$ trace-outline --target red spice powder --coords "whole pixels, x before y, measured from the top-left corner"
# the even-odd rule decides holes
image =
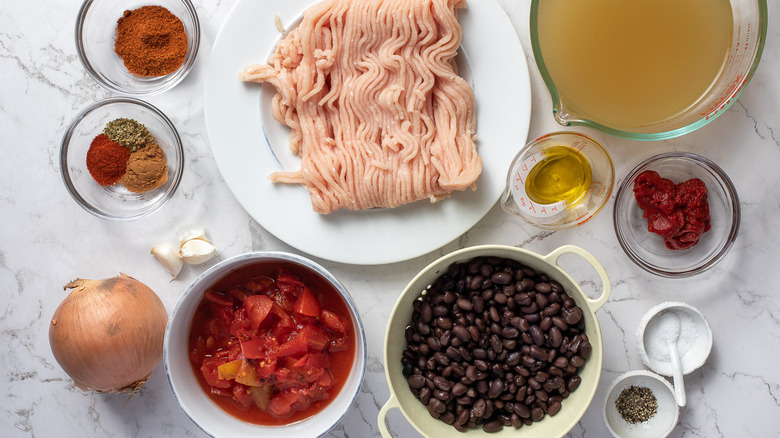
[[[112,141],[103,133],[94,138],[87,153],[86,162],[87,168],[90,174],[96,182],[102,186],[112,185],[118,182],[125,174],[130,154],[129,149],[117,143]]]
[[[115,52],[119,55],[127,69],[133,74],[144,77],[151,77],[162,76],[172,73],[182,66],[187,53],[188,44],[187,35],[182,21],[167,9],[161,6],[144,6],[134,10],[127,10],[117,22],[115,45]]]

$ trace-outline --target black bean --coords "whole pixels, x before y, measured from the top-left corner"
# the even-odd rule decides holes
[[[429,406],[431,406],[434,411],[440,414],[444,413],[447,409],[446,405],[443,401],[438,398],[432,398],[429,402]]]
[[[553,324],[552,320],[549,316],[545,316],[542,320],[539,325],[540,329],[545,332],[549,331]]]
[[[428,301],[424,301],[420,310],[420,312],[421,318],[424,323],[428,324],[431,322],[432,318],[432,308],[429,302]]]
[[[538,282],[540,283],[536,283],[535,288],[534,286],[535,291],[545,294],[549,293],[552,289],[551,285],[549,283],[545,282]]]
[[[461,325],[457,325],[453,327],[452,332],[456,337],[459,340],[463,342],[467,342],[470,338],[471,337],[467,329]]]
[[[585,362],[585,358],[584,360],[581,356],[573,356],[570,360],[571,365],[578,368],[583,366]],[[582,343],[581,346],[586,344]]]
[[[544,344],[545,340],[544,334],[538,326],[531,326],[529,330],[530,335],[536,345],[537,346],[541,346]]]
[[[488,433],[493,433],[502,430],[504,425],[502,421],[496,420],[488,422],[487,422],[482,425],[483,432],[484,431]]]
[[[514,366],[518,364],[520,361],[521,355],[519,352],[515,351],[510,353],[509,354],[505,361],[506,364],[510,366]]]
[[[449,400],[451,397],[450,393],[446,391],[439,389],[434,389],[433,391],[433,395],[435,398],[445,402]]]
[[[497,354],[501,353],[503,350],[503,346],[501,342],[501,341],[497,335],[493,334],[490,339],[490,343],[492,351]]]
[[[417,374],[418,375],[413,375],[408,378],[407,381],[411,389],[418,389],[422,388],[425,384],[425,377],[421,375]]]
[[[567,383],[567,388],[569,392],[571,392],[577,389],[581,383],[581,377],[577,375],[573,375],[575,376],[570,377]]]
[[[434,355],[434,360],[435,358],[436,362],[445,367],[449,365],[450,364],[450,360],[447,356],[447,355],[441,352],[436,352]]]
[[[448,391],[452,388],[452,384],[445,378],[441,376],[437,376],[432,379],[436,387],[444,391]]]
[[[487,358],[487,352],[485,349],[481,348],[474,348],[476,349],[472,350],[472,354],[474,358],[479,360],[483,360]]]
[[[518,306],[529,306],[533,301],[531,294],[527,293],[522,293],[515,296],[515,301]]]
[[[451,318],[443,317],[438,317],[436,320],[436,325],[441,328],[445,330],[450,330],[452,327],[452,323],[450,319]]]
[[[458,416],[455,422],[456,425],[465,425],[469,418],[469,410],[463,409],[458,415]]]
[[[553,316],[559,313],[561,309],[561,305],[557,303],[551,303],[550,305],[545,308],[542,312],[543,315],[548,316]]]
[[[504,338],[513,339],[517,338],[519,336],[519,332],[518,329],[510,326],[511,327],[505,327],[501,330],[501,334]]]
[[[551,416],[555,416],[560,410],[562,405],[560,401],[558,401],[551,403],[548,407],[547,414]]]
[[[511,283],[513,279],[512,274],[505,272],[495,272],[491,278],[493,283],[499,285],[507,285]]]
[[[581,344],[579,348],[579,353],[582,357],[586,359],[589,358],[592,351],[592,347],[590,343],[591,342],[586,341],[582,343]]]
[[[530,418],[531,414],[531,410],[525,405],[521,403],[515,403],[513,406],[513,410],[519,417],[524,418]]]
[[[482,418],[485,413],[486,407],[487,407],[485,399],[480,398],[475,402],[473,407],[472,410],[472,414],[475,416],[473,417]]]
[[[447,307],[448,306],[441,305],[437,305],[433,307],[432,313],[434,317],[438,317],[442,316],[447,315],[449,311]]]
[[[540,293],[536,295],[535,301],[539,307],[540,308],[545,308],[549,304],[549,300],[545,294]]]
[[[561,313],[563,317],[565,322],[569,325],[574,325],[578,323],[582,317],[583,314],[581,308],[574,306],[576,307],[564,307]]]
[[[555,359],[554,364],[556,367],[560,368],[564,368],[569,364],[568,359],[564,356],[560,356]]]
[[[544,416],[545,415],[543,410],[539,407],[536,407],[532,409],[531,414],[531,418],[534,422],[538,421],[541,421]]]
[[[478,314],[483,312],[484,308],[484,301],[481,296],[475,296],[472,298],[472,302],[473,310]]]
[[[461,310],[466,311],[470,311],[473,309],[473,305],[471,301],[469,299],[462,297],[461,297],[456,300],[456,304]]]
[[[529,291],[533,290],[535,285],[535,281],[532,279],[527,277],[522,280],[523,287],[523,291]]]
[[[547,359],[547,351],[542,348],[535,345],[534,344],[531,348],[530,353],[531,357],[538,360],[542,360],[546,361]]]

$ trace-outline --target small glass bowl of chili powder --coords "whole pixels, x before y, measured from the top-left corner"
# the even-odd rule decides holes
[[[165,369],[172,391],[183,410],[203,431],[212,436],[282,436],[291,438],[323,436],[341,420],[353,404],[360,391],[366,367],[366,344],[363,326],[356,307],[347,291],[332,274],[319,265],[301,256],[283,252],[254,252],[233,257],[217,264],[202,274],[186,289],[173,310],[165,338],[164,359]]]
[[[614,226],[619,243],[630,259],[646,271],[664,277],[688,277],[705,271],[723,259],[733,245],[740,227],[740,207],[737,192],[732,182],[722,169],[709,159],[692,153],[672,152],[654,156],[640,163],[623,180],[617,192],[613,214]],[[702,217],[702,210],[706,210],[698,200],[704,194],[709,208],[709,221]],[[684,236],[687,228],[698,228],[697,232]],[[679,228],[681,232],[673,233],[669,230]]]
[[[174,87],[186,77],[194,64],[198,52],[200,37],[200,26],[195,7],[190,0],[156,0],[152,3],[138,0],[85,0],[78,14],[75,37],[79,57],[88,74],[102,86],[110,91],[131,96],[146,96],[160,93]]]
[[[63,137],[60,152],[60,170],[66,188],[79,205],[94,215],[107,220],[126,221],[142,218],[158,210],[172,197],[179,185],[184,168],[183,146],[177,130],[169,118],[157,108],[146,102],[133,98],[110,98],[92,104],[76,116]],[[102,134],[107,123],[119,119],[132,119],[145,126],[164,154],[167,168],[167,179],[159,186],[144,192],[133,192],[124,185],[110,180],[96,180],[88,169],[88,152],[95,141]]]

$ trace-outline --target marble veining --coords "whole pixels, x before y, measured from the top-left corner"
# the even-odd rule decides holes
[[[3,1],[0,10],[0,206],[0,437],[205,437],[181,411],[159,366],[139,395],[130,398],[82,393],[56,364],[48,344],[48,327],[51,316],[65,294],[61,286],[76,277],[101,278],[123,272],[136,276],[158,292],[169,312],[188,283],[214,262],[251,250],[280,250],[297,252],[264,230],[238,204],[221,177],[211,154],[203,116],[203,83],[213,41],[235,0],[195,1],[202,25],[201,50],[193,72],[173,90],[145,99],[165,112],[178,128],[185,144],[185,172],[179,191],[169,203],[152,216],[132,223],[109,223],[89,215],[74,203],[63,187],[59,166],[59,145],[64,130],[77,113],[92,102],[111,96],[88,76],[77,58],[73,33],[79,2],[46,0],[35,2]],[[707,364],[686,377],[688,402],[671,437],[780,437],[780,369],[777,364],[780,341],[780,269],[780,174],[777,170],[780,156],[780,30],[770,24],[762,64],[737,103],[708,126],[677,139],[651,143],[631,142],[588,131],[606,144],[615,161],[617,182],[640,160],[663,151],[691,151],[711,158],[725,170],[738,189],[742,207],[742,230],[732,250],[720,264],[703,275],[681,281],[654,277],[632,264],[619,247],[613,231],[611,203],[589,223],[575,230],[551,232],[531,228],[495,206],[475,227],[442,248],[415,259],[386,266],[353,266],[318,260],[349,288],[365,322],[368,347],[367,377],[354,407],[328,437],[379,437],[376,417],[389,395],[384,373],[382,348],[386,323],[398,294],[420,268],[444,254],[466,246],[488,243],[516,245],[545,255],[562,244],[576,244],[591,252],[606,268],[613,286],[611,300],[597,313],[604,338],[604,363],[598,392],[585,415],[567,437],[608,437],[602,414],[605,389],[614,378],[626,371],[645,368],[636,350],[636,324],[647,309],[664,300],[683,300],[701,309],[713,329],[715,344]],[[201,222],[219,249],[218,258],[204,266],[187,266],[174,282],[149,254],[150,246],[171,238],[182,224]],[[529,138],[559,129],[551,115],[551,102],[533,59],[528,32],[529,0],[500,0],[520,36],[531,76],[533,113]],[[599,281],[590,268],[574,256],[560,261],[593,297],[600,289]],[[395,437],[418,436],[398,411],[390,411],[387,424]],[[780,12],[780,0],[768,0],[770,21]]]

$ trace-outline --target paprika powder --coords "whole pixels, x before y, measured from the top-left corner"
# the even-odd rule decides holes
[[[86,162],[87,168],[90,174],[95,181],[102,186],[113,185],[122,179],[126,172],[128,161],[130,157],[130,153],[129,149],[117,143],[112,141],[104,134],[100,134],[92,140],[86,156]]]
[[[133,74],[144,77],[165,76],[179,69],[184,62],[188,46],[187,34],[181,20],[163,6],[143,6],[133,10],[126,10],[117,22],[115,45],[115,51],[122,60],[126,68]]]

